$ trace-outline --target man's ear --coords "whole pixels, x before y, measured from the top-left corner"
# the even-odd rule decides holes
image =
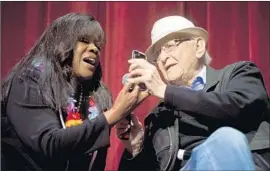
[[[196,38],[196,57],[199,58],[203,57],[204,53],[205,55],[206,49],[206,44],[205,40],[201,37],[197,37],[199,38]]]

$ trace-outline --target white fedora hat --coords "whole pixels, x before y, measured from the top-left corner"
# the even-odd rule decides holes
[[[155,58],[156,51],[160,49],[162,45],[163,45],[169,41],[175,39],[188,38],[193,36],[197,37],[201,37],[207,42],[208,38],[208,34],[206,30],[202,28],[198,27],[195,27],[195,26],[192,22],[185,18],[181,16],[170,16],[162,18],[154,23],[151,33],[151,40],[152,44],[151,45],[146,51],[147,58],[150,62],[153,58]]]

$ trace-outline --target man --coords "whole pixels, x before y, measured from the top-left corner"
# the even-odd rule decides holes
[[[257,169],[269,170],[269,125],[266,121],[269,116],[269,100],[262,76],[258,68],[252,62],[239,62],[228,66],[218,71],[208,66],[211,60],[206,50],[208,35],[207,31],[199,27],[195,27],[192,22],[181,16],[171,16],[160,19],[154,24],[151,35],[152,45],[146,50],[147,61],[140,59],[130,60],[129,77],[128,81],[135,84],[144,83],[150,94],[161,98],[161,103],[146,117],[144,130],[137,118],[133,114],[131,124],[125,119],[116,126],[118,138],[130,128],[130,135],[129,140],[121,140],[125,144],[126,150],[120,164],[120,170],[193,170],[255,170],[249,147],[249,142]],[[142,96],[146,97],[148,92],[142,92]]]

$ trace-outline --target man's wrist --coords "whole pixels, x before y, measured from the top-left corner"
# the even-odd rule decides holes
[[[132,152],[126,148],[124,154],[124,158],[128,160],[132,160],[134,158],[138,155],[139,155],[139,154],[142,150],[143,149],[143,145],[140,145],[140,147],[135,149],[133,147]]]
[[[165,95],[165,93],[167,85],[163,84],[165,85],[163,85],[159,87],[157,92],[154,93],[154,95],[161,99],[164,99]]]

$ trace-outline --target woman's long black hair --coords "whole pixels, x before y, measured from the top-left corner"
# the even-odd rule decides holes
[[[82,37],[86,38],[101,48],[105,43],[105,35],[99,23],[92,16],[84,14],[75,13],[71,13],[58,18],[45,30],[40,38],[30,51],[25,55],[23,59],[16,64],[12,71],[2,83],[1,88],[2,88],[1,95],[2,95],[1,102],[7,100],[13,78],[18,74],[24,72],[32,65],[35,60],[41,60],[44,67],[44,69],[39,78],[38,84],[42,93],[42,96],[51,107],[57,110],[61,109],[67,105],[68,97],[75,93],[77,85],[74,77],[72,77],[72,70],[73,48],[75,47],[75,43]],[[92,86],[91,90],[100,110],[105,110],[110,108],[112,104],[111,96],[109,92],[101,82],[102,72],[100,64],[99,64],[91,80],[90,80]]]

